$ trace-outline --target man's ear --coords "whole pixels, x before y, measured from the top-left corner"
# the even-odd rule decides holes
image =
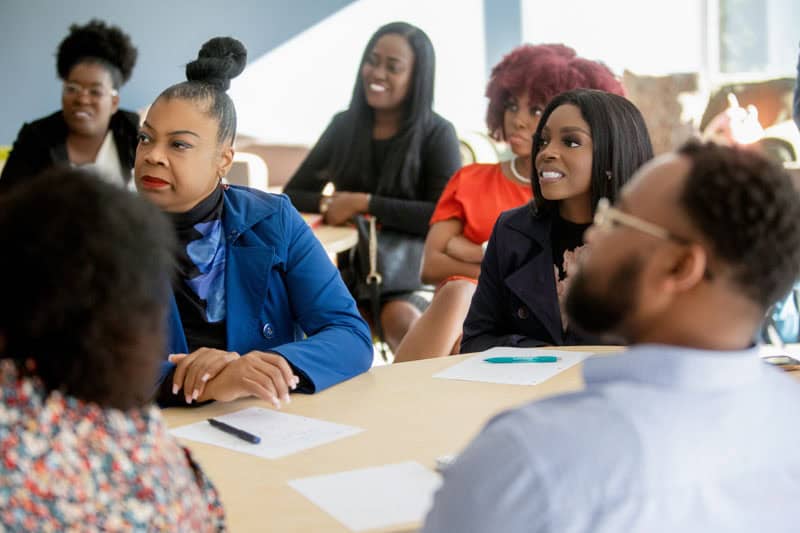
[[[118,93],[114,94],[112,94],[112,114],[116,113],[118,111],[120,98]]]
[[[670,273],[674,289],[681,292],[689,290],[698,284],[704,279],[708,264],[708,255],[705,249],[699,244],[695,243],[686,246],[682,246],[679,252],[676,256]]]

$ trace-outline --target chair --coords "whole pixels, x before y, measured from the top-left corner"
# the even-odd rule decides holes
[[[792,178],[797,189],[800,190],[800,162],[784,162],[783,164],[784,168],[789,174]]]
[[[10,154],[11,146],[4,145],[0,145],[0,172],[2,172],[4,166],[7,159]]]
[[[461,156],[463,165],[467,165],[473,163],[495,163],[499,162],[502,154],[499,144],[484,133],[473,131],[468,131],[459,133],[459,140]]]
[[[226,178],[227,182],[231,184],[247,186],[264,191],[268,191],[269,181],[269,171],[267,166],[263,160],[255,154],[239,152],[235,152],[233,164]]]
[[[237,153],[243,153],[253,154],[260,157],[269,167],[269,178],[271,191],[280,192],[303,161],[309,152],[309,147],[302,145],[265,144],[256,141],[252,142],[242,141],[237,147]]]

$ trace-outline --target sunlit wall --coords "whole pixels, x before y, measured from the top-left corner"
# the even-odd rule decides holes
[[[233,82],[230,93],[239,111],[239,132],[271,142],[312,144],[335,113],[348,106],[363,50],[371,34],[384,23],[403,20],[422,28],[433,41],[437,61],[435,110],[450,120],[461,130],[484,129],[485,100],[482,96],[486,81],[483,18],[483,0],[436,1],[426,0],[408,0],[401,2],[382,0],[360,0],[333,14],[262,57],[253,61],[244,74]]]

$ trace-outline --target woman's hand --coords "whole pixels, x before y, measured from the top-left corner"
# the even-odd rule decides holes
[[[342,192],[337,192],[333,196],[328,205],[328,209],[324,215],[324,222],[331,225],[342,225],[351,219],[354,215],[368,212],[369,208],[370,195],[366,193]]]
[[[565,309],[565,299],[570,285],[575,278],[581,256],[587,248],[587,245],[582,245],[571,251],[566,249],[563,256],[563,268],[566,274],[564,280],[559,280],[559,272],[558,268],[554,266],[554,271],[556,282],[557,293],[561,311],[562,327],[565,332],[568,325],[568,321]]]
[[[425,241],[425,246],[421,269],[421,280],[427,284],[437,285],[450,276],[457,275],[477,278],[480,273],[480,263],[482,256],[482,250],[480,245],[476,245],[462,236],[463,224],[459,219],[454,218],[435,222],[430,228]],[[462,240],[470,247],[477,246],[480,255],[476,258],[470,256],[470,260],[464,260],[455,257],[456,251],[451,254],[449,247]]]
[[[483,248],[481,244],[477,244],[460,234],[450,238],[447,242],[445,253],[451,257],[457,260],[469,263],[480,264],[483,258]]]
[[[293,372],[287,361],[281,356],[274,353],[253,351],[227,364],[216,377],[208,381],[204,394],[200,396],[200,400],[211,400],[229,401],[248,396],[255,396],[270,403],[276,408],[281,408],[281,402],[286,404],[290,403],[289,390],[294,390],[299,382],[299,378]]]
[[[714,117],[706,127],[703,133],[703,138],[723,145],[746,145],[755,143],[764,137],[764,130],[758,120],[758,112],[754,105],[748,105],[745,109],[740,106],[737,97],[732,93],[728,93],[728,108]]]
[[[169,355],[169,361],[176,364],[176,368],[173,379],[173,395],[183,389],[186,402],[188,404],[202,396],[207,382],[212,379],[229,363],[239,358],[237,353],[208,348],[201,348],[190,354],[173,354]]]

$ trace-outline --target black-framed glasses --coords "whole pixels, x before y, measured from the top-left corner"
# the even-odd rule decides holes
[[[119,93],[116,89],[111,89],[101,85],[86,87],[78,83],[72,82],[64,82],[62,90],[62,95],[70,97],[77,97],[86,92],[90,98],[94,100],[100,100],[108,95],[115,96]]]
[[[694,244],[692,240],[677,235],[657,224],[645,220],[638,217],[624,212],[612,206],[610,202],[607,198],[600,198],[598,202],[593,221],[593,225],[601,230],[607,230],[617,224],[631,228],[660,239],[672,241],[682,245],[687,245]],[[706,268],[704,272],[704,278],[708,280],[712,278],[711,272]]]

